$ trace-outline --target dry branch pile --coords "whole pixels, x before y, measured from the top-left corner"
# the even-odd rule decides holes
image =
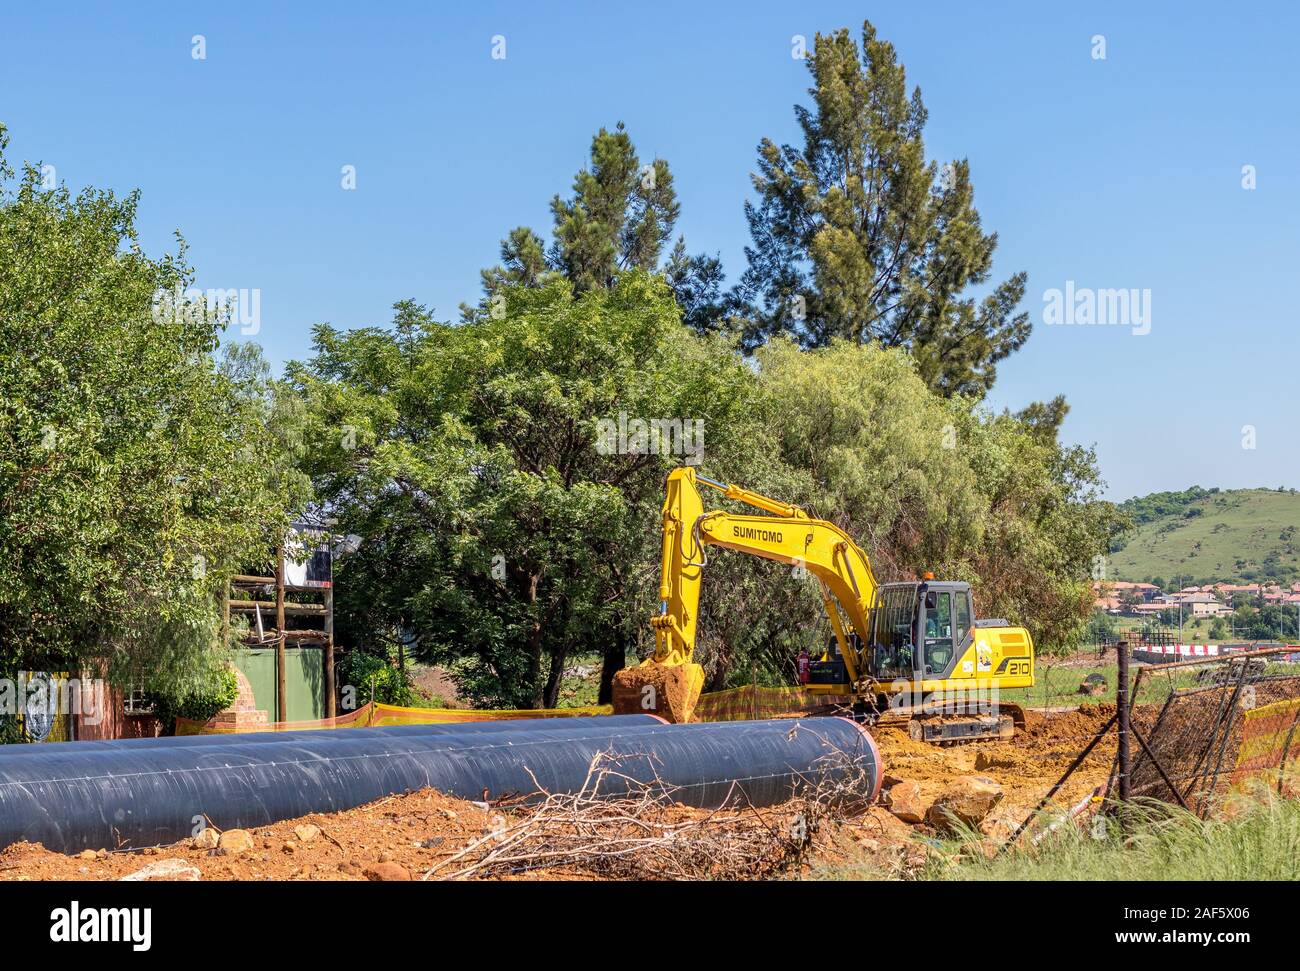
[[[647,784],[620,773],[616,759],[600,754],[592,762],[580,791],[570,794],[540,792],[517,819],[498,816],[491,831],[427,869],[423,879],[461,879],[510,876],[537,869],[558,870],[600,878],[692,880],[703,879],[752,879],[770,876],[796,865],[812,850],[821,824],[832,812],[839,818],[859,804],[867,775],[865,766],[840,764],[840,773],[822,772],[799,796],[778,807],[760,808],[750,805],[737,785],[723,807],[714,811],[690,810],[674,803],[674,789],[658,781]],[[597,795],[612,789],[628,794],[613,798]]]

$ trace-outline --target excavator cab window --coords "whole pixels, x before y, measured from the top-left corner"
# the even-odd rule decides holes
[[[914,633],[918,607],[918,588],[914,585],[885,588],[881,593],[874,624],[875,632],[872,668],[873,678],[884,681],[902,678],[910,680],[914,677],[915,660]]]
[[[926,598],[925,627],[924,642],[925,676],[941,676],[947,669],[952,659],[954,648],[952,603],[952,593],[929,591]]]
[[[960,650],[965,646],[966,638],[972,626],[972,616],[971,595],[969,590],[960,590],[955,594],[954,643],[955,649]]]

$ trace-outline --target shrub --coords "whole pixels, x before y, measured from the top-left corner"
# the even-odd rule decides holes
[[[205,722],[219,712],[233,704],[238,694],[238,681],[234,668],[226,667],[217,670],[206,683],[173,693],[165,690],[150,690],[146,692],[146,701],[151,704],[163,727],[164,734],[174,734],[176,718],[183,718]]]
[[[371,701],[405,707],[425,707],[422,696],[417,693],[406,674],[388,658],[357,649],[350,652],[341,666],[343,690],[351,688],[355,707],[360,707]]]

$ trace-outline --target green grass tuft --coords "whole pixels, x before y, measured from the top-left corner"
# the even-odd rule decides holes
[[[1110,819],[1105,826],[1064,826],[1035,847],[1025,844],[991,860],[967,855],[959,865],[929,864],[925,878],[957,880],[1300,880],[1300,800],[1275,798],[1263,791],[1256,799],[1242,799],[1239,811],[1230,817],[1202,821],[1178,808],[1157,803],[1132,808],[1127,826],[1123,829]]]

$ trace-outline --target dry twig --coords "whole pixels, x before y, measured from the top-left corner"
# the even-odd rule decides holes
[[[704,813],[674,805],[674,789],[656,778],[649,784],[619,770],[619,759],[602,753],[593,758],[583,783],[575,793],[547,793],[539,784],[529,806],[511,822],[500,816],[500,825],[438,861],[425,872],[424,879],[455,880],[504,876],[544,868],[618,879],[749,879],[773,875],[800,861],[811,848],[822,822],[829,816],[843,816],[846,806],[860,806],[867,768],[848,762],[805,781],[802,795],[778,807],[758,808],[749,803],[740,787],[734,787],[723,808]]]

